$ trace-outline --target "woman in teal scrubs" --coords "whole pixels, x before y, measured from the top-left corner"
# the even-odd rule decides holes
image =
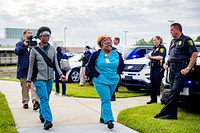
[[[122,72],[124,67],[124,63],[121,54],[116,51],[112,49],[112,42],[111,37],[103,36],[102,36],[98,38],[98,44],[101,48],[102,49],[98,51],[93,53],[89,61],[88,66],[89,71],[91,72],[94,78],[93,79],[93,83],[95,88],[97,92],[100,97],[101,103],[101,107],[100,122],[103,123],[107,124],[108,128],[110,129],[114,128],[114,123],[113,125],[114,118],[112,113],[111,104],[110,99],[111,101],[111,97],[114,92],[117,85],[119,81],[119,76]]]

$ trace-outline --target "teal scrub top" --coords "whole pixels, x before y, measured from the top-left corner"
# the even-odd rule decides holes
[[[119,75],[117,74],[117,70],[119,63],[119,54],[114,50],[112,50],[111,54],[109,56],[105,55],[105,54],[101,49],[101,51],[97,59],[96,60],[96,70],[101,74],[98,77],[94,77],[93,80],[94,82],[101,83],[109,85],[117,85],[119,81]]]

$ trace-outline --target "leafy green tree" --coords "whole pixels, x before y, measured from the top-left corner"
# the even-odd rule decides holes
[[[147,43],[143,38],[139,40],[136,42],[136,45],[146,45]]]
[[[141,39],[136,42],[136,46],[150,45],[151,47],[153,44],[153,38],[149,41],[148,42],[146,41],[142,38],[143,39]]]
[[[153,37],[148,43],[150,45],[154,45],[153,41]]]
[[[200,42],[200,37],[199,35],[195,41],[196,42]]]

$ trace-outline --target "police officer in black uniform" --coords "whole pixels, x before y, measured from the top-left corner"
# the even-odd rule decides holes
[[[169,77],[170,81],[170,94],[168,100],[167,100],[165,105],[159,113],[154,116],[154,118],[167,119],[177,119],[177,118],[178,98],[180,93],[183,89],[185,85],[187,77],[188,74],[195,63],[198,55],[198,52],[195,46],[193,41],[190,37],[186,36],[182,33],[182,26],[178,23],[172,23],[170,27],[170,32],[173,38],[170,45],[169,52],[169,57],[168,61],[162,66],[167,70],[169,65],[170,69],[170,73]]]
[[[147,104],[157,103],[157,95],[161,94],[160,93],[160,89],[161,81],[164,75],[164,72],[163,65],[165,61],[166,52],[166,48],[162,45],[163,40],[162,39],[160,36],[155,36],[153,40],[154,44],[155,45],[151,54],[146,56],[149,60],[150,58],[150,64],[151,68],[150,72],[151,88],[151,99]]]

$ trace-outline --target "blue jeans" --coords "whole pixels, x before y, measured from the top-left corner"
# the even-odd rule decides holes
[[[94,86],[97,92],[100,97],[101,103],[101,112],[100,117],[103,118],[104,122],[107,123],[109,121],[114,121],[113,112],[112,114],[111,104],[110,99],[111,101],[111,96],[112,96],[115,90],[117,85],[108,85],[95,82],[93,82],[94,84]]]
[[[52,90],[52,87],[54,79],[51,79],[47,81],[41,80],[36,80],[35,79],[34,84],[36,87],[37,94],[40,100],[40,116],[38,117],[43,118],[44,118],[45,121],[44,122],[45,125],[47,121],[52,122],[52,115],[51,110],[49,104],[50,95]]]

